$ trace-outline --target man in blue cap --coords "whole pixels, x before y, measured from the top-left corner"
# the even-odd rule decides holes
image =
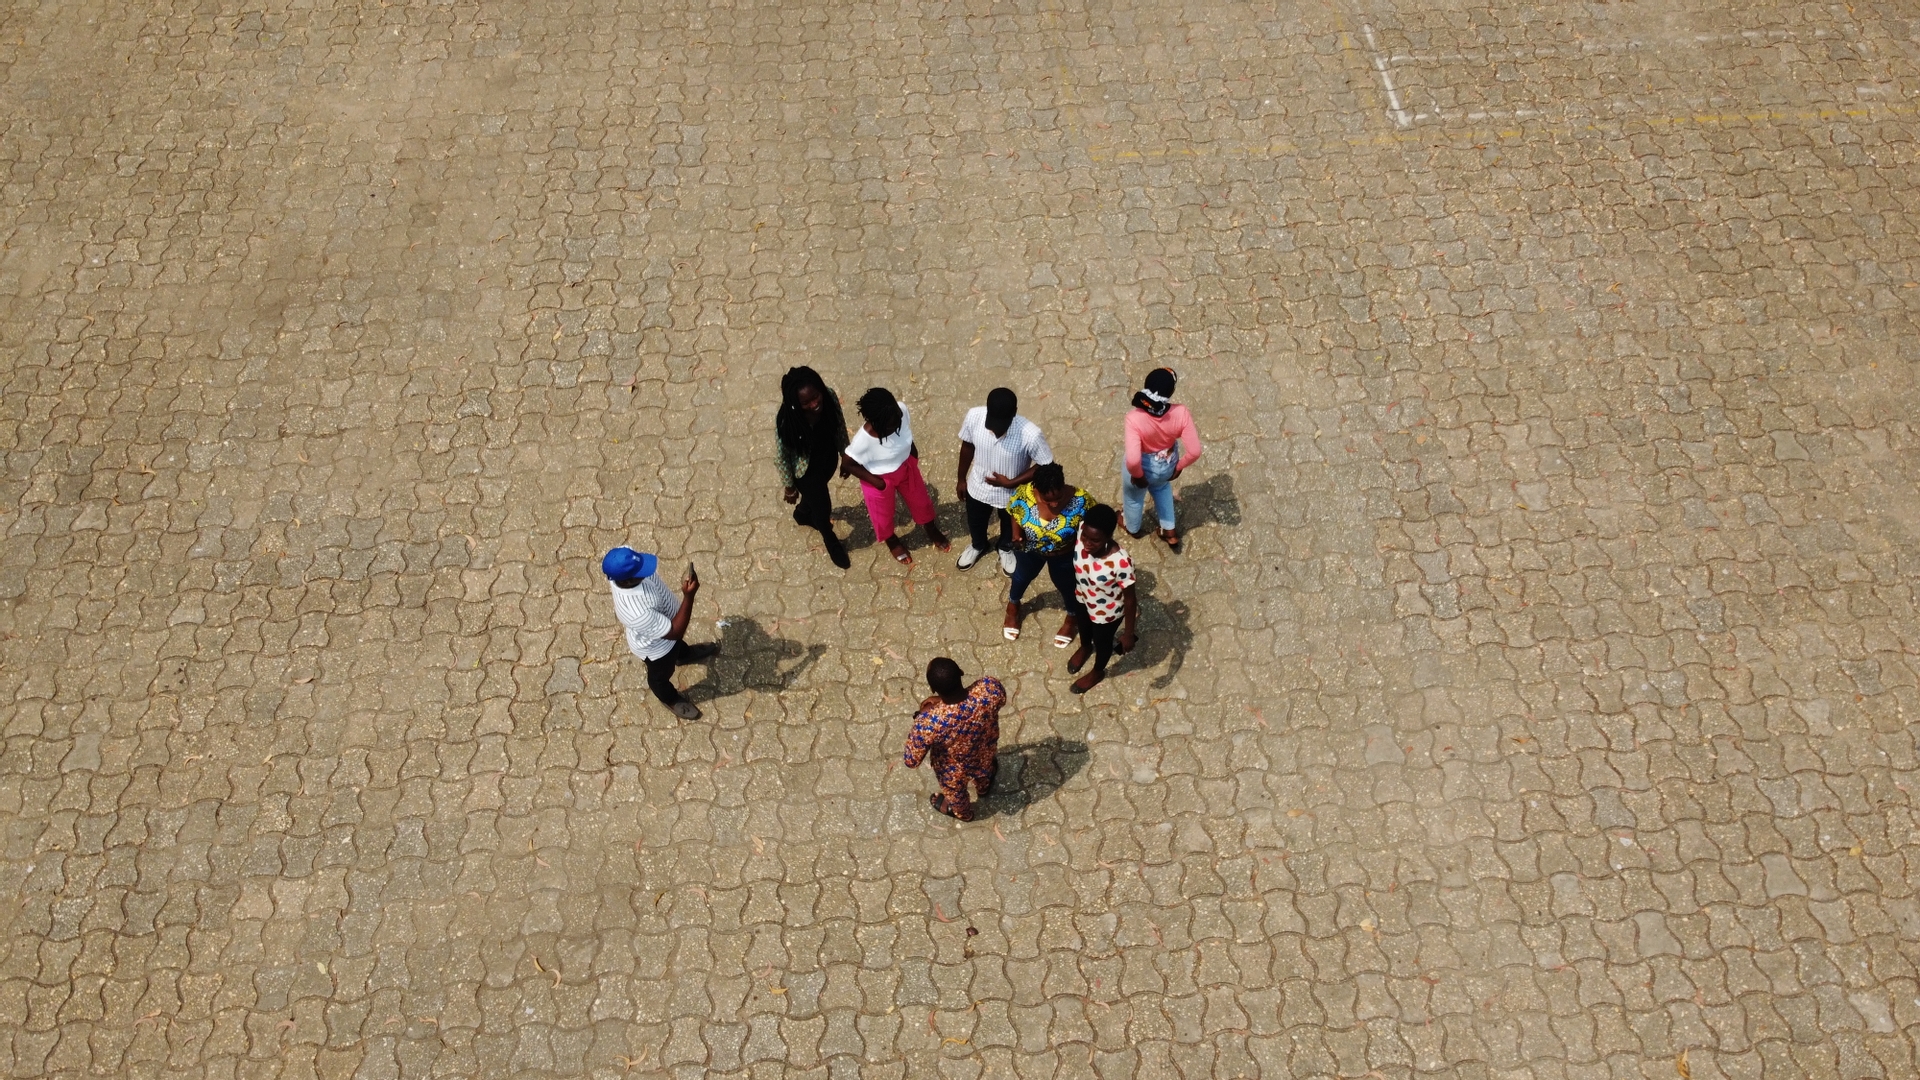
[[[687,646],[684,641],[699,583],[691,565],[677,599],[657,577],[658,558],[622,546],[610,550],[603,559],[602,570],[610,580],[615,612],[623,627],[630,650],[646,663],[647,681],[652,693],[680,719],[698,720],[701,711],[675,689],[671,679],[679,663],[703,661],[718,653],[718,645]]]

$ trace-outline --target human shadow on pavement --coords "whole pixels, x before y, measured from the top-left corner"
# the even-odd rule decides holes
[[[877,541],[862,494],[856,487],[849,505],[836,505],[830,516],[849,553],[876,545]],[[936,499],[936,523],[954,544],[956,557],[959,549],[966,547],[968,535],[963,506],[955,501]],[[902,499],[896,495],[895,530],[918,560],[920,551],[929,551],[940,554],[927,539],[924,532],[912,519]]]
[[[1181,531],[1213,524],[1229,527],[1238,527],[1242,520],[1241,507],[1235,491],[1234,479],[1230,474],[1221,473],[1198,483],[1187,484],[1178,488],[1180,509],[1179,520]]]
[[[851,505],[836,505],[832,511],[831,518],[847,549],[851,552],[871,547],[877,542],[869,516],[859,493],[854,491]],[[900,527],[896,521],[896,531]]]
[[[1158,577],[1150,571],[1138,570],[1135,590],[1140,612],[1135,649],[1123,656],[1116,656],[1109,668],[1108,681],[1132,671],[1152,670],[1165,663],[1166,669],[1149,684],[1153,689],[1163,689],[1171,684],[1182,668],[1193,639],[1188,605],[1177,599],[1162,599],[1153,595]]]
[[[1050,796],[1087,765],[1090,755],[1087,744],[1054,736],[1035,742],[1004,746],[998,751],[993,792],[976,806],[975,819],[1018,814],[1027,807]]]
[[[798,641],[770,636],[753,618],[730,619],[721,631],[719,655],[705,662],[705,676],[683,692],[693,701],[703,702],[749,690],[776,692],[790,688],[827,650],[826,644],[804,645]]]

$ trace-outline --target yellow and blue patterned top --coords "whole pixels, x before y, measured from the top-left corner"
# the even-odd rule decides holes
[[[1013,521],[1021,530],[1022,550],[1038,554],[1049,555],[1071,549],[1086,511],[1096,503],[1083,489],[1074,488],[1071,496],[1056,518],[1046,519],[1044,507],[1032,484],[1028,483],[1016,489],[1007,509]]]

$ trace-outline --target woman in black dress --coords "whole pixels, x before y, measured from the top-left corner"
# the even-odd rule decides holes
[[[828,483],[833,478],[849,438],[839,399],[811,367],[792,367],[781,379],[782,404],[776,419],[777,461],[788,504],[797,504],[793,516],[796,523],[819,531],[833,565],[845,570],[851,564],[844,545],[834,532]]]

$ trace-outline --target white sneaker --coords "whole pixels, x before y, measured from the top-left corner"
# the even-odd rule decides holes
[[[957,567],[961,570],[968,570],[977,563],[984,553],[970,545],[958,556]]]
[[[999,556],[999,561],[1002,572],[1010,577],[1015,571],[1017,563],[1014,553],[1010,551],[1000,551]]]

